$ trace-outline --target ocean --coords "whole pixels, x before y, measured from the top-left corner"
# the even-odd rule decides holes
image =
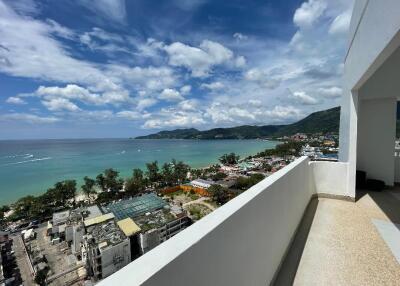
[[[266,149],[274,148],[278,142],[257,140],[145,140],[123,139],[67,139],[65,140],[34,140],[0,141],[0,205],[11,203],[26,195],[37,195],[43,193],[56,182],[68,179],[76,179],[80,185],[84,176],[94,177],[107,168],[113,168],[119,171],[121,176],[125,178],[130,176],[133,168],[145,168],[146,163],[157,160],[160,165],[173,159],[181,160],[193,167],[204,167],[217,162],[219,157],[225,153],[234,152],[242,156],[250,155]]]

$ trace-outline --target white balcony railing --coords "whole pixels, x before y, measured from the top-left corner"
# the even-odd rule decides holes
[[[310,200],[318,188],[328,192],[333,189],[327,185],[332,184],[340,189],[337,179],[344,180],[348,170],[340,163],[318,162],[310,162],[307,157],[302,157],[283,169],[277,172],[175,236],[139,258],[111,276],[100,282],[99,285],[231,285],[266,285],[272,282],[283,260],[302,217]],[[329,179],[325,183],[317,182],[313,173],[316,169],[321,170],[316,174],[317,178],[329,173]]]

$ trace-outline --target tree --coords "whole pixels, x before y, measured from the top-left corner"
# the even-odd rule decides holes
[[[187,175],[190,169],[190,167],[186,164],[181,161],[177,162],[176,161],[174,158],[172,161],[172,164],[174,168],[174,177],[176,181],[176,184],[182,183],[187,179]]]
[[[106,187],[105,178],[103,174],[98,174],[100,175],[97,175],[96,179],[96,183],[99,188],[100,188],[102,192],[105,192],[106,191]]]
[[[233,165],[237,163],[239,161],[240,157],[241,156],[239,156],[232,152],[233,153],[227,154],[225,154],[220,157],[219,160],[222,164],[227,165]]]
[[[209,187],[207,191],[209,192],[213,200],[219,204],[223,205],[224,204],[229,201],[230,195],[229,190],[219,185],[213,185]]]
[[[136,195],[140,193],[145,189],[146,185],[146,181],[142,170],[140,169],[133,169],[133,172],[132,177],[125,181],[125,191],[130,195]]]
[[[218,181],[222,180],[228,176],[224,173],[222,172],[218,172],[215,174],[211,176],[213,177],[211,177],[213,181]]]
[[[265,162],[264,162],[262,166],[262,170],[263,169],[268,172],[271,172],[272,170],[272,166],[269,164]]]
[[[158,182],[160,178],[158,163],[157,161],[153,161],[155,162],[147,163],[146,166],[147,170],[146,174],[151,184],[152,183],[158,183]]]
[[[90,178],[86,176],[84,178],[84,183],[81,187],[82,190],[85,195],[89,200],[90,201],[92,200],[91,195],[95,194],[96,192],[94,188],[96,184],[96,182],[95,180]]]
[[[263,180],[265,178],[264,175],[260,174],[254,174],[247,178],[245,177],[239,177],[236,182],[235,184],[235,188],[242,190],[246,190]]]
[[[106,188],[112,191],[118,191],[122,189],[123,187],[123,180],[119,178],[119,172],[114,170],[115,169],[109,168],[111,169],[106,169],[104,172],[105,182]]]
[[[176,179],[175,173],[173,168],[171,164],[169,163],[164,163],[162,167],[161,173],[163,180],[163,181],[166,185],[170,186],[174,185],[177,180]]]

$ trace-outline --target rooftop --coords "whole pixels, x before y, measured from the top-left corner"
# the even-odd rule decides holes
[[[124,233],[128,237],[133,235],[137,233],[141,230],[139,226],[130,218],[126,218],[117,222],[117,224]]]
[[[149,194],[145,194],[141,196],[132,198],[131,199],[123,200],[113,203],[103,207],[103,212],[107,213],[109,212],[113,213],[118,220],[121,220],[129,217],[133,218],[155,210],[163,208],[167,203],[161,198],[155,194],[151,193]]]
[[[93,243],[97,244],[100,249],[103,249],[111,245],[115,245],[126,239],[126,237],[122,231],[115,222],[114,220],[109,220],[109,221],[101,223],[96,224],[88,227],[87,230],[87,238]]]
[[[96,217],[94,217],[87,219],[84,221],[84,225],[87,227],[101,223],[106,222],[106,221],[114,219],[114,214],[110,213],[106,213],[108,214],[101,215]]]

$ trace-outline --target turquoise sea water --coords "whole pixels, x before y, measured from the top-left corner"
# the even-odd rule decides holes
[[[67,179],[77,179],[79,184],[84,176],[94,177],[107,168],[116,168],[124,178],[130,176],[133,168],[145,168],[145,163],[156,160],[161,164],[174,158],[183,161],[193,167],[203,167],[217,162],[219,157],[225,153],[234,152],[243,156],[253,154],[268,148],[275,148],[276,142],[256,140],[142,140],[117,139],[72,139],[68,140],[38,140],[0,141],[0,205],[10,203],[23,196],[31,194],[36,195],[44,192],[56,182]]]

